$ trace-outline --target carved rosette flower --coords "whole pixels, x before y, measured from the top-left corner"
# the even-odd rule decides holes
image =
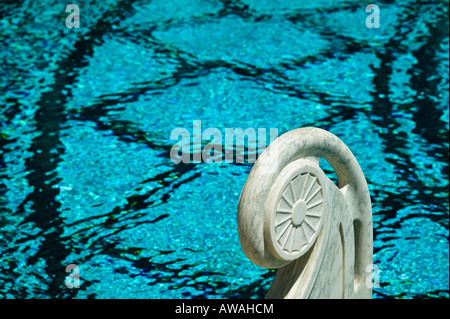
[[[275,234],[277,242],[280,248],[287,253],[299,253],[304,246],[310,246],[315,239],[319,230],[322,216],[323,200],[322,188],[319,183],[318,178],[310,173],[304,173],[299,175],[289,182],[283,192],[278,203],[275,214]]]

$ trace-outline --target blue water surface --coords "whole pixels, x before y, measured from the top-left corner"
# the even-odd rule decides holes
[[[380,285],[373,290],[373,298],[449,298],[449,38],[448,1],[380,1],[380,28],[366,28],[366,1],[236,0],[132,0],[83,1],[80,5],[80,28],[66,28],[65,2],[48,0],[44,1],[3,1],[0,8],[0,298],[263,298],[276,272],[251,264],[240,247],[236,222],[237,202],[253,163],[173,163],[170,158],[171,131],[180,126],[192,132],[193,120],[201,120],[202,128],[277,128],[279,135],[296,128],[315,125],[339,136],[353,152],[365,173],[372,198],[374,229],[374,262],[379,268]],[[65,266],[78,264],[82,283],[78,290],[65,287]],[[324,169],[331,175],[331,168],[324,163]]]

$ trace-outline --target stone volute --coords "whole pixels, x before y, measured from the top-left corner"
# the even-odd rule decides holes
[[[278,138],[263,152],[254,165],[242,190],[238,206],[237,219],[240,242],[247,257],[260,267],[279,269],[265,298],[371,298],[373,246],[372,212],[369,191],[364,175],[355,157],[349,149],[338,137],[324,130],[316,128],[300,128],[286,133]],[[338,185],[332,182],[319,166],[319,161],[323,158],[330,163],[338,178]]]

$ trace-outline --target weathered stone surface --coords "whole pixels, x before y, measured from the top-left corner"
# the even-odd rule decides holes
[[[300,128],[286,133],[278,138],[261,154],[250,173],[240,196],[237,219],[239,235],[242,247],[248,258],[259,266],[269,268],[279,268],[273,283],[265,298],[371,298],[372,294],[371,288],[373,247],[372,211],[370,197],[365,177],[356,159],[346,145],[334,135],[324,130],[316,128]],[[326,159],[334,169],[338,178],[338,187],[330,180],[319,166],[320,158]]]

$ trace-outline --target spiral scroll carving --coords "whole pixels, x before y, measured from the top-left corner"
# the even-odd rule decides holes
[[[258,265],[268,268],[280,268],[268,293],[269,298],[371,298],[371,289],[364,284],[370,274],[365,273],[366,266],[372,264],[372,251],[373,247],[371,206],[367,183],[356,159],[344,143],[333,134],[317,128],[303,128],[288,132],[278,138],[263,152],[251,171],[242,191],[238,207],[238,228],[241,244],[248,258]],[[331,182],[318,164],[322,158],[326,159],[334,169],[340,182],[338,186]]]

